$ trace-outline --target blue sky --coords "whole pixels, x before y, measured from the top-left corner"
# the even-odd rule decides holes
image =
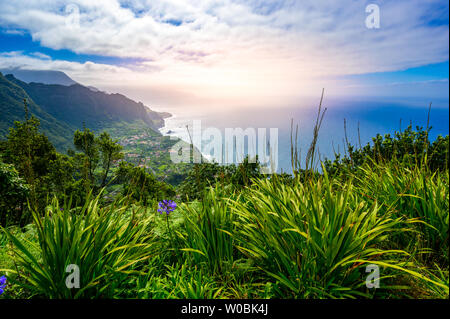
[[[67,49],[56,50],[40,45],[38,41],[33,41],[31,35],[24,31],[24,34],[8,34],[6,29],[0,27],[0,52],[10,52],[19,51],[26,55],[32,55],[37,52],[39,52],[49,57],[54,60],[63,60],[84,63],[89,61],[102,64],[123,65],[131,65],[140,61],[142,59],[136,58],[131,58],[112,56],[85,54],[79,54]]]
[[[442,80],[449,78],[449,61],[445,62],[439,63],[426,65],[393,72],[389,72],[371,73],[359,75],[354,75],[348,76],[349,79],[353,79],[367,83],[375,84],[388,83],[405,82],[403,83],[423,81]]]
[[[0,0],[0,68],[51,69],[63,71],[79,82],[108,90],[128,93],[144,100],[157,97],[158,103],[209,103],[225,100],[248,100],[250,104],[271,100],[287,104],[304,95],[316,95],[324,86],[331,95],[418,97],[448,100],[449,61],[448,57],[449,1],[435,0],[345,1],[333,2],[317,0],[294,1],[244,0],[167,0],[100,0],[95,2],[84,0],[67,1],[59,0],[20,0],[14,1]],[[368,29],[365,25],[366,5],[373,3],[379,5],[381,24],[380,29]]]

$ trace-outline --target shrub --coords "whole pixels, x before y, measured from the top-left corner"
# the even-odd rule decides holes
[[[433,172],[426,168],[413,167],[409,168],[392,162],[381,165],[375,163],[363,165],[355,173],[357,186],[356,190],[370,202],[378,202],[381,206],[382,213],[393,211],[395,215],[418,220],[414,225],[415,232],[408,235],[402,234],[401,239],[405,249],[414,242],[412,249],[419,247],[428,249],[432,257],[440,259],[448,265],[449,235],[449,177],[448,170]]]
[[[145,210],[137,211],[133,209],[129,211],[127,206],[123,206],[119,203],[103,208],[98,207],[99,197],[92,199],[88,199],[83,207],[69,211],[70,203],[67,203],[61,208],[56,198],[47,209],[43,218],[34,210],[33,217],[38,235],[37,244],[32,244],[40,254],[40,258],[36,258],[18,237],[8,230],[4,229],[9,239],[15,246],[15,260],[22,271],[18,272],[13,269],[8,271],[17,275],[16,280],[17,284],[31,291],[32,295],[50,298],[97,298],[114,297],[122,293],[121,288],[133,275],[139,273],[136,267],[141,261],[151,256],[153,248],[152,233],[148,231],[153,219],[145,216]],[[65,283],[67,276],[66,267],[71,264],[78,265],[80,272],[80,289],[68,289]]]
[[[365,267],[369,264],[377,264],[387,269],[386,274],[392,275],[396,272],[423,278],[421,274],[408,269],[408,264],[403,256],[408,256],[406,251],[382,249],[383,244],[393,233],[409,231],[409,220],[393,215],[391,210],[381,213],[378,204],[369,202],[356,192],[350,181],[341,185],[337,180],[331,181],[326,174],[321,178],[304,184],[299,183],[292,187],[281,184],[275,180],[261,180],[250,190],[243,193],[242,198],[235,202],[232,208],[237,217],[237,232],[235,236],[239,249],[268,275],[282,285],[284,293],[292,297],[309,298],[370,296],[369,292],[365,287]]]
[[[22,221],[23,217],[25,203],[30,190],[24,179],[20,177],[17,171],[12,164],[5,164],[0,161],[0,226],[18,224]]]
[[[202,202],[196,205],[194,204],[183,205],[181,208],[184,218],[184,222],[178,235],[181,242],[180,246],[182,251],[184,251],[193,265],[200,265],[205,264],[211,273],[221,273],[233,264],[234,256],[233,238],[229,235],[234,231],[233,216],[228,207],[228,202],[220,196],[220,188],[216,187],[215,189],[210,189],[206,191]]]

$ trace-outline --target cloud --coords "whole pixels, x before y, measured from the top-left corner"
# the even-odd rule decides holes
[[[99,73],[104,79],[104,84],[108,83],[108,78],[113,77],[113,84],[119,76],[127,77],[128,76],[133,77],[133,73],[130,69],[106,64],[99,64],[88,61],[83,63],[61,60],[53,60],[48,56],[38,52],[34,52],[28,55],[21,51],[14,51],[10,52],[0,52],[0,69],[7,69],[14,68],[32,70],[59,70],[65,72],[75,79],[75,80],[85,84],[97,83]]]
[[[2,33],[9,35],[20,35],[22,36],[26,34],[27,33],[23,30],[11,29],[4,29],[6,30],[2,30]]]
[[[30,55],[42,60],[50,60],[51,58],[51,57],[47,55],[40,52],[32,52]]]
[[[95,75],[91,69],[96,69],[98,80],[106,74],[121,72],[130,77],[130,83],[139,84],[140,80],[149,85],[156,84],[175,86],[200,94],[235,96],[250,94],[292,95],[309,92],[325,85],[338,85],[324,79],[344,75],[403,70],[409,68],[448,60],[448,1],[423,0],[372,1],[380,5],[381,29],[367,29],[365,25],[367,1],[284,0],[278,1],[262,0],[100,0],[96,1],[84,0],[63,1],[59,0],[21,0],[14,1],[0,0],[0,26],[13,30],[25,30],[31,34],[33,40],[48,48],[70,50],[76,53],[139,59],[135,64],[122,68],[87,63],[83,64],[59,61],[29,60],[31,58],[15,56],[16,60],[37,63],[42,67],[65,67],[81,78],[84,71],[94,81]],[[76,5],[77,10],[66,10],[68,4]]]

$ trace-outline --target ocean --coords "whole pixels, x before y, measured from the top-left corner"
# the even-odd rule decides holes
[[[208,128],[216,128],[221,131],[224,137],[226,128],[254,128],[257,133],[259,128],[266,128],[269,136],[269,129],[274,128],[278,129],[277,171],[291,172],[291,118],[298,127],[298,146],[303,163],[313,135],[313,130],[318,110],[318,104],[310,101],[292,106],[281,106],[269,105],[265,106],[227,107],[179,107],[166,110],[174,115],[166,120],[165,126],[160,130],[162,134],[178,137],[189,143],[190,139],[186,126],[187,124],[192,137],[194,120],[201,121],[202,132]],[[329,158],[334,160],[334,152],[343,153],[345,142],[344,118],[346,123],[347,138],[353,145],[365,145],[377,134],[393,134],[397,131],[403,130],[410,124],[425,128],[427,127],[429,105],[426,101],[391,99],[336,99],[324,100],[323,108],[327,108],[319,134],[317,148],[321,159]],[[432,104],[429,123],[432,128],[430,132],[430,139],[434,140],[439,135],[449,135],[449,112],[448,101],[440,101]],[[211,155],[203,152],[205,142],[203,139],[202,150],[205,157],[211,159]],[[248,153],[248,141],[246,140],[244,153]],[[195,146],[200,149],[199,145],[194,141]]]

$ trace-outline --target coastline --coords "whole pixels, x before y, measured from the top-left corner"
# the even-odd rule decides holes
[[[172,139],[179,139],[188,144],[191,143],[189,135],[186,129],[186,125],[189,125],[189,129],[192,130],[192,119],[188,117],[183,117],[178,114],[170,112],[171,116],[164,119],[164,126],[157,130],[164,136],[170,137]],[[201,152],[202,156],[206,161],[211,162],[213,156]],[[198,150],[200,149],[199,146],[194,144],[195,148]]]

